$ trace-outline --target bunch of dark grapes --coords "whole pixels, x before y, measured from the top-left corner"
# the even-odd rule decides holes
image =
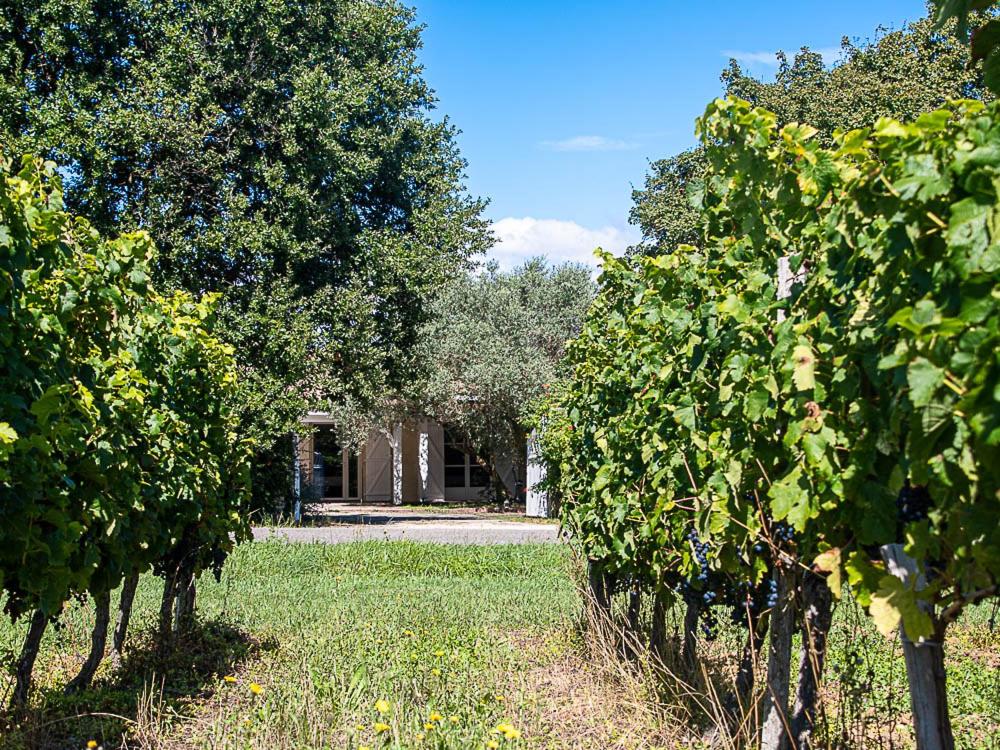
[[[698,573],[695,578],[696,583],[686,582],[682,584],[681,589],[687,595],[696,595],[700,597],[700,608],[701,628],[705,637],[710,640],[716,637],[718,625],[712,606],[719,603],[719,593],[724,591],[724,580],[720,575],[711,573],[708,562],[709,543],[701,541],[696,529],[691,528],[687,536],[692,546],[695,559],[698,565]]]
[[[776,543],[791,543],[795,541],[795,532],[794,528],[784,522],[777,522],[772,527],[772,534]]]
[[[926,519],[931,505],[931,498],[926,488],[921,486],[911,486],[908,481],[900,490],[896,498],[897,516],[900,523],[905,524],[916,522]]]
[[[692,527],[688,533],[688,537],[694,550],[695,558],[699,566],[699,572],[697,580],[702,583],[708,582],[709,574],[709,570],[707,556],[709,545],[700,541],[697,531]]]
[[[766,604],[769,609],[772,609],[776,607],[778,603],[778,589],[776,580],[773,578],[767,578],[767,589]]]
[[[732,593],[726,602],[731,608],[731,619],[734,624],[746,628],[751,622],[756,620],[769,605],[770,597],[768,585],[769,578],[758,585],[754,585],[744,580],[732,588]]]

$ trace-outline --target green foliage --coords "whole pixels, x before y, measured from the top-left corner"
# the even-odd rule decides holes
[[[429,309],[430,319],[419,329],[407,386],[388,393],[374,405],[352,401],[332,409],[341,433],[360,443],[372,429],[384,429],[399,422],[430,417],[448,426],[452,433],[485,462],[487,470],[496,470],[498,460],[525,455],[525,436],[537,418],[538,404],[548,390],[557,388],[564,373],[561,362],[566,342],[578,333],[595,290],[591,269],[578,264],[547,265],[543,258],[535,258],[508,272],[491,263],[478,274],[464,274],[445,285]],[[494,490],[505,493],[501,477],[494,472]]]
[[[989,89],[994,92],[1000,91],[1000,20],[989,17],[982,18],[978,12],[995,9],[997,5],[996,0],[932,0],[932,4],[936,7],[936,19],[938,28],[942,27],[950,21],[956,20],[955,29],[959,37],[965,39],[969,33],[970,19],[974,22],[983,21],[973,31],[971,37],[972,61],[982,61],[984,82]]]
[[[507,273],[490,266],[479,276],[466,275],[448,285],[432,308],[434,317],[421,331],[420,355],[428,376],[420,397],[423,411],[454,427],[484,458],[523,453],[525,432],[532,419],[534,403],[560,378],[559,365],[566,341],[576,335],[595,292],[590,269],[573,263],[548,268],[542,259],[534,259]]]
[[[489,244],[480,202],[469,198],[460,186],[464,168],[450,124],[430,119],[435,97],[422,77],[419,61],[420,31],[412,11],[395,2],[230,0],[94,3],[87,0],[32,0],[13,4],[0,20],[0,143],[9,154],[40,153],[63,166],[67,206],[88,216],[104,234],[144,228],[160,250],[152,274],[163,287],[219,293],[218,333],[234,350],[241,376],[235,405],[241,417],[241,431],[265,451],[257,465],[266,466],[305,410],[349,394],[367,400],[406,380],[415,331],[427,318],[426,304],[443,282],[466,268],[468,256]]]
[[[929,635],[932,623],[914,605],[918,597],[936,604],[942,628],[970,602],[995,593],[1000,571],[1000,518],[998,332],[997,177],[1000,173],[999,107],[966,100],[905,123],[882,117],[873,128],[839,133],[827,148],[813,127],[779,124],[774,114],[732,98],[712,103],[698,125],[710,167],[701,206],[706,228],[702,251],[683,246],[667,255],[643,259],[636,268],[606,257],[601,292],[581,336],[569,349],[572,385],[552,402],[547,458],[564,501],[564,520],[592,557],[655,585],[709,587],[686,536],[691,527],[711,543],[710,571],[743,586],[758,584],[767,568],[797,560],[842,576],[874,614],[901,616],[911,636]],[[920,595],[886,573],[877,546],[896,542],[921,563],[931,583]],[[897,514],[896,496],[912,489],[929,495],[927,514]],[[788,262],[788,288],[778,284],[779,267]]]
[[[148,236],[138,232],[105,242],[87,222],[64,211],[53,167],[26,158],[16,173],[8,160],[0,163],[0,346],[5,364],[0,380],[0,416],[4,448],[0,456],[0,502],[5,522],[0,533],[0,573],[7,611],[15,617],[33,607],[56,617],[69,596],[111,590],[127,571],[144,569],[182,549],[197,555],[196,569],[217,561],[249,530],[238,512],[246,491],[247,447],[235,434],[236,423],[226,404],[236,386],[231,351],[211,335],[214,300],[195,301],[185,292],[162,297],[150,286],[149,266],[155,254]]]
[[[726,92],[775,113],[779,126],[797,122],[810,124],[818,130],[817,138],[826,146],[832,145],[835,131],[870,127],[882,116],[908,121],[958,98],[989,99],[989,94],[982,85],[982,71],[971,65],[968,47],[936,27],[933,19],[925,18],[893,31],[879,30],[873,40],[860,44],[843,39],[840,58],[832,67],[825,64],[821,55],[804,47],[790,59],[783,53],[777,54],[778,69],[773,81],[761,81],[748,74],[733,60],[721,76]],[[700,244],[701,230],[696,205],[707,166],[703,147],[698,147],[673,157],[653,162],[643,190],[633,192],[635,204],[630,219],[642,229],[650,253],[670,251],[679,244]]]

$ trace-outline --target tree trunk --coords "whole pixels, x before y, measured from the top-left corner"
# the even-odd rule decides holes
[[[164,579],[164,586],[159,613],[158,624],[160,645],[165,647],[171,639],[173,632],[173,610],[177,581],[178,570],[175,568],[166,572]]]
[[[697,666],[697,630],[700,613],[700,603],[696,592],[687,592],[684,597],[686,606],[683,628],[682,660],[689,676],[694,676]]]
[[[591,624],[596,630],[602,645],[612,646],[613,625],[612,601],[613,591],[613,577],[605,571],[599,562],[591,560],[588,564],[589,605]]]
[[[918,750],[954,750],[954,741],[947,704],[946,683],[943,648],[944,636],[944,626],[937,622],[930,604],[922,601],[919,606],[935,620],[935,633],[932,640],[926,639],[914,642],[908,637],[902,622],[899,629],[906,667],[917,746]],[[890,573],[918,591],[926,587],[926,581],[919,571],[915,560],[906,554],[902,544],[891,544],[882,546],[881,551]]]
[[[196,592],[193,562],[186,561],[179,566],[179,574],[175,589],[174,616],[174,633],[181,633],[190,627],[194,609]]]
[[[767,613],[762,613],[754,622],[747,611],[747,634],[736,677],[734,690],[727,708],[737,735],[755,736],[759,725],[754,694],[758,660],[762,645],[767,634],[769,619]]]
[[[761,750],[787,750],[789,743],[790,728],[788,712],[791,649],[794,624],[794,577],[789,564],[775,568],[774,576],[777,586],[778,603],[770,614],[770,631],[767,678],[767,694],[765,698],[765,713],[761,733]]]
[[[666,658],[667,644],[667,621],[668,599],[666,592],[661,589],[655,592],[653,601],[651,629],[650,634],[650,650],[658,664],[662,666]]]
[[[641,600],[641,589],[636,579],[630,587],[626,621],[626,628],[624,642],[624,650],[627,656],[631,658],[637,657],[641,641],[640,632]]]
[[[498,508],[503,511],[509,511],[512,504],[513,498],[508,489],[497,467],[498,458],[496,453],[490,453],[488,459],[475,458],[476,463],[488,473],[492,491],[493,499],[496,503]]]
[[[116,669],[121,666],[123,648],[126,638],[139,577],[139,572],[131,572],[124,580],[120,598],[117,620],[113,635],[111,656],[112,662]]]
[[[110,592],[105,592],[94,597],[96,614],[95,622],[91,639],[91,648],[87,658],[76,677],[68,683],[65,689],[66,694],[71,694],[88,688],[104,656],[110,618]]]
[[[42,610],[35,610],[31,618],[29,626],[16,667],[16,683],[11,702],[11,708],[21,708],[26,704],[29,694],[33,669],[43,635],[48,623],[48,618]]]
[[[597,561],[588,560],[588,581],[591,603],[598,614],[606,618],[610,618],[610,609],[611,595],[608,585],[608,576]]]
[[[812,572],[806,572],[801,583],[802,601],[802,618],[800,658],[796,696],[792,719],[792,733],[798,750],[808,750],[811,746],[812,733],[815,725],[818,696],[818,688],[823,673],[827,640],[832,618],[832,594],[824,578]]]
[[[396,424],[393,429],[390,437],[391,459],[392,495],[392,501],[393,505],[402,505],[403,501],[403,470],[402,453],[403,429],[401,424]]]

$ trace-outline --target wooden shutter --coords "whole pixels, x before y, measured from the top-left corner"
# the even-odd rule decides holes
[[[422,483],[423,499],[430,501],[440,501],[445,499],[444,484],[444,430],[440,424],[429,420],[422,423],[420,427],[422,434],[426,434],[427,456],[427,468],[426,477]]]
[[[365,502],[389,502],[392,498],[392,476],[391,472],[392,458],[389,442],[384,435],[376,431],[371,431],[365,450],[364,497]]]

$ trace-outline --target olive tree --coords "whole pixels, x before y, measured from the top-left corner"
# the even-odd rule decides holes
[[[421,329],[418,352],[426,377],[418,396],[424,412],[451,427],[492,473],[497,492],[504,492],[495,468],[498,458],[505,455],[524,456],[527,430],[531,423],[535,402],[561,377],[560,363],[566,342],[578,333],[596,289],[589,268],[576,264],[548,266],[542,258],[536,258],[511,271],[502,271],[492,264],[479,273],[467,275],[450,283],[432,306],[432,320]]]

